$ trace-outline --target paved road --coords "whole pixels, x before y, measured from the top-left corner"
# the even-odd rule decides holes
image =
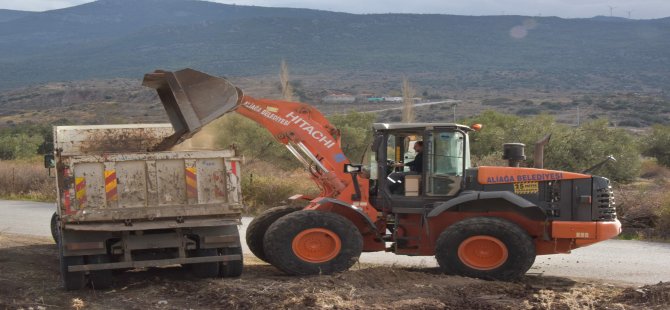
[[[447,99],[447,100],[431,102],[418,103],[414,104],[414,107],[420,107],[433,105],[447,103],[457,103],[462,102],[459,100],[451,99]],[[362,113],[376,113],[389,111],[394,110],[402,110],[403,108],[401,105],[400,107],[395,107],[376,110],[364,111],[360,112]]]
[[[564,277],[597,279],[614,283],[647,284],[654,284],[660,281],[670,281],[670,243],[660,243],[618,240],[610,240],[587,247],[575,250],[572,254],[558,255],[538,256],[534,265],[529,272]],[[46,236],[50,236],[49,221],[54,209],[54,203],[44,203],[5,201],[0,200],[0,232]],[[412,257],[395,255],[390,253],[364,253],[361,258],[361,262],[420,267],[436,267],[437,264],[433,257]],[[244,233],[251,218],[244,218],[240,231],[244,241]],[[244,244],[244,253],[250,253],[248,249]]]
[[[0,200],[0,232],[46,236],[51,236],[50,229],[50,223],[51,217],[55,209],[55,203],[44,203],[34,202],[12,201]]]

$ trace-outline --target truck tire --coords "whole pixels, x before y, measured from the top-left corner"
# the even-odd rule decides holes
[[[267,210],[262,213],[253,219],[248,226],[246,232],[246,242],[251,252],[258,258],[268,263],[264,250],[263,242],[265,233],[274,222],[285,215],[301,210],[304,207],[296,206],[279,206]]]
[[[441,268],[445,273],[492,280],[514,280],[524,275],[530,268],[534,262],[536,255],[533,241],[526,231],[514,223],[500,218],[484,217],[476,217],[463,220],[450,226],[441,233],[436,243],[436,258]]]
[[[84,256],[64,256],[63,249],[61,245],[63,243],[59,241],[59,253],[60,265],[61,277],[62,285],[64,289],[69,291],[82,289],[86,284],[86,278],[84,272],[69,272],[67,267],[74,265],[84,265]]]
[[[59,219],[57,212],[54,212],[51,218],[50,225],[51,232],[52,238],[53,238],[55,243],[58,244],[59,240],[59,230],[60,226]]]
[[[304,210],[292,213],[280,218],[269,227],[264,237],[264,251],[270,263],[287,274],[296,275],[330,274],[345,271],[357,262],[363,247],[363,239],[358,229],[352,222],[338,214],[328,212]]]
[[[243,266],[242,247],[235,247],[233,248],[221,248],[219,252],[222,255],[232,255],[239,254],[241,259],[233,261],[221,262],[219,268],[219,275],[224,278],[237,277],[241,276],[243,270]]]
[[[99,290],[108,288],[112,286],[113,280],[113,274],[112,270],[94,270],[89,272],[89,283],[91,287],[95,290]],[[95,264],[110,263],[109,255],[94,255],[92,256],[88,256],[87,260],[89,264]]]
[[[199,263],[191,264],[191,269],[194,275],[201,278],[214,278],[219,276],[219,262],[207,262],[205,263]],[[197,257],[218,256],[218,249],[199,249],[194,251],[194,256]]]

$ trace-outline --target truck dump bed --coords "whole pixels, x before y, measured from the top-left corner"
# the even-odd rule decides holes
[[[151,221],[153,226],[162,220],[170,220],[172,226],[189,218],[198,219],[213,226],[217,219],[238,219],[242,208],[240,199],[239,164],[233,150],[173,151],[151,152],[147,151],[174,133],[171,124],[139,124],[134,125],[68,126],[59,126],[54,128],[54,141],[57,152],[57,163],[59,195],[63,225],[76,230],[95,230],[122,229],[123,223],[136,222],[133,229],[144,222]],[[91,222],[115,222],[122,225],[102,225]]]

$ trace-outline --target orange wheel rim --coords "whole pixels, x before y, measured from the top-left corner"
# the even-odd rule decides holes
[[[482,235],[469,237],[460,244],[458,250],[458,256],[461,262],[463,262],[468,267],[479,270],[491,270],[499,267],[507,261],[508,255],[508,250],[504,243],[498,239],[490,236],[480,236]]]
[[[292,248],[295,254],[302,260],[312,263],[320,263],[328,261],[336,257],[341,249],[341,240],[338,235],[330,230],[322,228],[311,228],[301,232],[292,240]]]

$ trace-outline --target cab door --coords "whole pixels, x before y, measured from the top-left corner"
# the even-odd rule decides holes
[[[424,144],[425,152],[424,172],[425,178],[424,183],[425,195],[431,197],[445,197],[454,196],[460,191],[465,169],[470,166],[469,153],[467,150],[467,135],[459,131],[446,131],[428,131]]]

